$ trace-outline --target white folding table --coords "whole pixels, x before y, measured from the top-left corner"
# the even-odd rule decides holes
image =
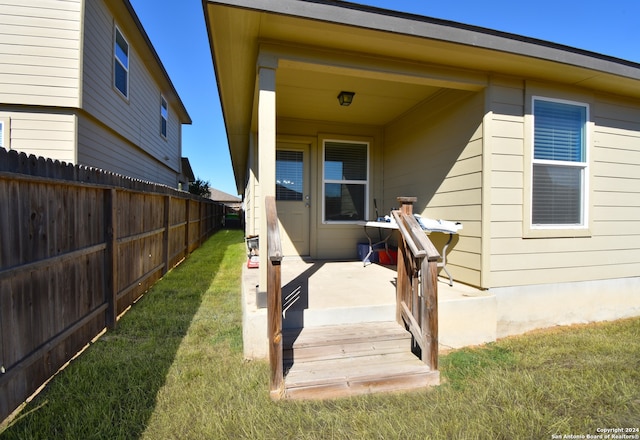
[[[385,252],[388,254],[388,241],[394,230],[398,230],[398,225],[394,222],[367,221],[363,223],[365,235],[366,235],[369,243],[368,253],[362,261],[365,267],[369,258],[373,253],[380,245],[384,245]],[[377,242],[373,242],[376,238],[371,236],[369,233],[368,228],[377,228],[379,233]]]
[[[441,254],[442,261],[438,263],[438,267],[443,269],[449,278],[449,285],[453,286],[452,276],[446,267],[446,255],[448,248],[452,241],[454,234],[458,234],[458,231],[463,228],[462,223],[437,219],[439,220],[425,218],[416,215],[419,224],[427,233],[436,232],[449,234],[449,239],[443,247]],[[394,222],[368,221],[363,223],[365,234],[367,236],[369,243],[368,253],[363,260],[365,267],[367,261],[377,247],[383,245],[386,252],[388,253],[388,241],[394,230],[398,230],[398,225]],[[378,241],[370,235],[368,228],[377,228],[379,232]]]

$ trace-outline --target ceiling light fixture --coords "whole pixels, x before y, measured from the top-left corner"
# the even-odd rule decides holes
[[[346,91],[341,91],[337,97],[339,102],[341,106],[348,106],[352,103],[355,93]]]

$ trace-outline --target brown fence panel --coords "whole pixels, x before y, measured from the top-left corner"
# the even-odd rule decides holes
[[[3,256],[0,268],[0,325],[1,333],[0,418],[4,417],[42,384],[104,327],[103,310],[104,241],[104,220],[102,191],[97,188],[74,187],[65,182],[53,182],[40,179],[30,180],[22,178],[12,180],[0,179],[0,205],[4,207],[0,224],[0,252]]]
[[[220,225],[216,218],[224,209],[220,205],[165,186],[134,180],[99,170],[69,165],[0,149],[0,420],[4,419],[72,357],[105,328],[115,326],[114,313],[122,313],[169,269],[179,263]]]
[[[200,232],[201,218],[201,212],[200,205],[197,200],[189,200],[189,209],[188,232],[187,253],[190,253],[198,247],[199,247],[201,231]]]
[[[123,190],[117,192],[118,220],[115,232],[117,260],[117,270],[118,313],[122,312],[145,292],[152,285],[161,277],[164,266],[163,256],[165,204],[163,195],[143,193]]]
[[[189,200],[171,197],[169,205],[169,218],[168,225],[169,229],[168,246],[168,269],[179,263],[187,254],[187,249],[185,244],[185,240],[187,227],[187,213],[186,211]]]

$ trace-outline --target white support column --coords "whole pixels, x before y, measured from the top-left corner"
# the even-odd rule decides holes
[[[259,234],[259,227],[258,223],[257,210],[260,205],[258,197],[260,193],[259,190],[258,159],[257,150],[257,133],[252,131],[249,135],[249,140],[248,175],[247,184],[245,190],[245,230],[247,235],[255,235]]]
[[[258,152],[260,195],[260,237],[259,241],[260,251],[260,261],[259,268],[260,272],[259,291],[266,292],[267,280],[267,239],[266,235],[267,227],[267,221],[264,206],[265,196],[275,196],[276,181],[276,168],[275,164],[276,148],[276,71],[272,68],[260,67],[258,74],[259,89],[258,94]]]

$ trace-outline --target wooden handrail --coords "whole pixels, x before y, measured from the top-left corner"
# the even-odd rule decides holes
[[[438,323],[437,300],[437,265],[440,255],[420,226],[413,214],[413,204],[417,199],[410,197],[402,197],[397,199],[401,205],[400,210],[392,211],[392,215],[398,225],[400,236],[398,249],[397,282],[397,308],[396,317],[399,323],[404,323],[413,336],[413,340],[420,348],[422,352],[422,359],[433,371],[438,369]]]
[[[427,252],[416,244],[416,240],[414,239],[414,235],[405,222],[405,218],[406,214],[403,214],[399,211],[392,211],[392,215],[397,224],[399,228],[400,233],[411,251],[413,258],[422,258],[426,256]]]
[[[275,400],[282,398],[284,391],[282,322],[281,268],[282,252],[275,198],[271,196],[265,196],[265,203],[267,223],[267,320],[269,344],[270,378],[270,396]]]
[[[420,226],[415,216],[403,213],[400,211],[392,211],[392,214],[397,223],[402,236],[405,238],[414,258],[426,258],[430,261],[436,261],[440,259],[440,254]]]

